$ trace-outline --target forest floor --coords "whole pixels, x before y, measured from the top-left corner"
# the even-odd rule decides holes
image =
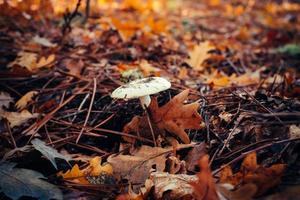
[[[295,1],[264,1],[252,0],[244,1],[212,0],[196,1],[190,0],[140,1],[86,1],[80,0],[64,1],[8,0],[0,3],[0,199],[36,198],[41,199],[188,199],[227,199],[231,200],[252,199],[300,199],[300,159],[299,155],[300,125],[300,22],[300,4]],[[110,96],[116,88],[136,79],[160,76],[171,82],[171,88],[152,95],[151,105],[144,110],[137,99],[114,99]]]

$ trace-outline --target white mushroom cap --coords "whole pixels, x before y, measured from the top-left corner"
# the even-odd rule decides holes
[[[132,81],[127,84],[121,86],[116,89],[115,89],[111,95],[112,98],[129,99],[138,98],[149,95],[157,93],[168,89],[171,87],[171,83],[167,80],[163,78],[159,77],[149,77],[147,78],[139,79]]]

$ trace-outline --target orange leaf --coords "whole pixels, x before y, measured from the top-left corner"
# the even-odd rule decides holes
[[[166,104],[162,107],[158,107],[157,99],[152,100],[149,106],[150,111],[153,122],[156,123],[159,128],[166,130],[174,134],[180,138],[184,143],[189,143],[190,141],[188,136],[184,130],[187,129],[202,129],[201,123],[202,119],[197,111],[199,107],[199,103],[196,102],[194,103],[184,105],[183,102],[188,96],[190,90],[187,89],[177,95]]]
[[[250,171],[254,171],[258,168],[257,159],[256,152],[253,152],[249,154],[244,158],[243,164],[242,162],[241,169],[244,170]]]
[[[247,184],[253,184],[257,186],[256,196],[260,195],[264,193],[271,188],[279,184],[281,177],[286,166],[285,164],[275,164],[268,168],[266,168],[257,164],[257,157],[256,152],[252,152],[246,156],[242,164],[239,172],[233,175],[230,166],[226,167],[221,171],[220,180],[221,183],[229,183],[235,186]]]
[[[212,176],[211,171],[209,167],[209,159],[208,155],[206,155],[199,159],[199,160],[198,164],[200,168],[200,172],[198,174],[197,172],[198,181],[196,182],[191,183],[191,184],[194,188],[194,197],[198,200],[217,200],[219,199],[218,196],[216,189],[216,187]]]
[[[203,70],[203,65],[202,65],[204,61],[210,57],[210,55],[208,52],[213,49],[214,49],[214,45],[213,47],[208,41],[204,42],[203,42],[193,48],[194,49],[190,52],[189,53],[190,58],[187,61],[187,62],[190,66],[196,70],[200,70],[199,71]]]

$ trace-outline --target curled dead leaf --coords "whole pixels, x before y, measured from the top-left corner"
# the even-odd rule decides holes
[[[17,101],[15,105],[18,110],[21,110],[26,107],[26,106],[32,99],[32,98],[37,94],[39,93],[36,91],[31,91],[29,92],[28,92]]]

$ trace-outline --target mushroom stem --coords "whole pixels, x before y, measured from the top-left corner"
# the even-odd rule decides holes
[[[139,98],[140,101],[143,108],[144,109],[146,109],[146,106],[147,108],[150,104],[151,100],[150,95],[145,95],[147,96],[143,96]]]

